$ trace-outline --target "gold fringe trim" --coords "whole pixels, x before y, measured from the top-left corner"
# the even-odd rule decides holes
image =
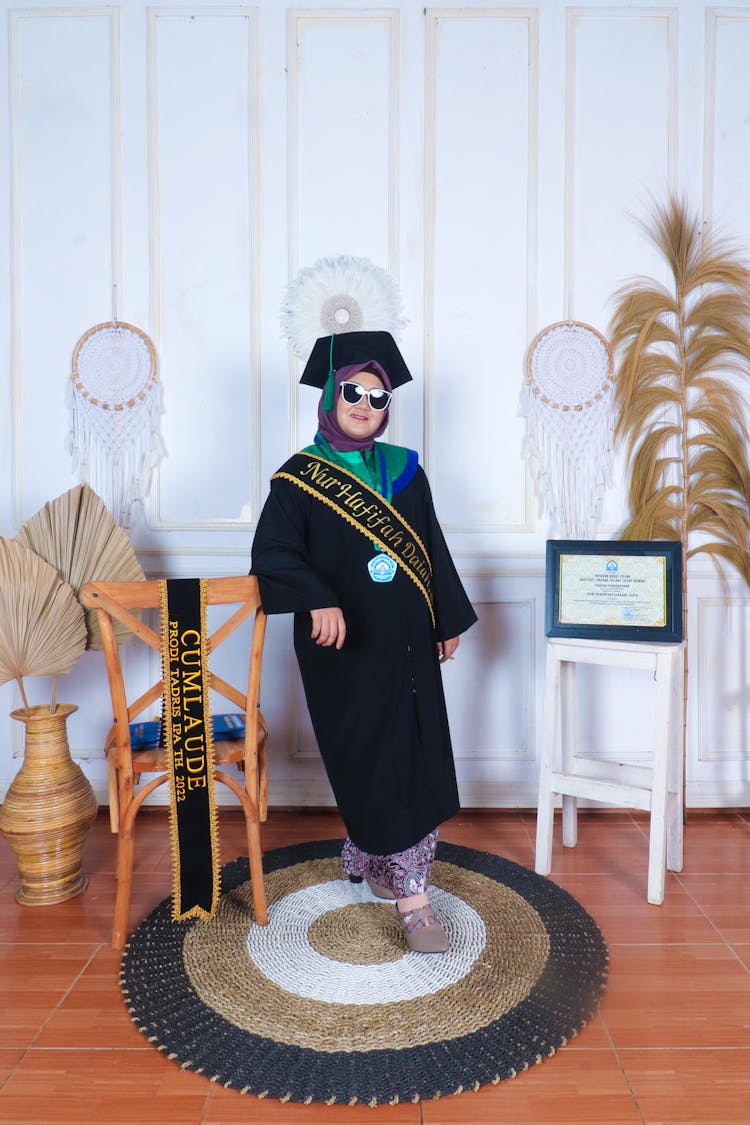
[[[209,784],[208,789],[210,834],[211,838],[212,858],[213,893],[208,920],[214,916],[221,893],[221,873],[217,807],[216,803],[215,766],[215,753],[210,705],[210,680],[209,659],[210,655],[207,625],[207,579],[200,578],[200,605],[202,644],[201,643],[202,660],[201,664],[205,705],[204,720],[204,730]],[[206,918],[205,912],[199,908],[195,908],[183,917],[197,916]]]
[[[162,670],[164,689],[162,719],[165,729],[166,758],[170,797],[169,824],[173,874],[172,921],[180,921],[195,918],[210,920],[214,916],[220,895],[219,841],[215,786],[214,782],[215,756],[210,706],[210,679],[206,605],[206,580],[201,578],[199,582],[201,641],[201,676],[204,706],[204,734],[208,780],[208,794],[213,890],[210,912],[197,904],[184,913],[181,908],[181,872],[174,762],[172,753],[173,737],[171,705],[167,694],[169,690],[169,640],[167,579],[159,579],[159,589],[161,616]]]
[[[167,698],[167,691],[170,680],[168,638],[168,610],[167,579],[160,579],[158,584],[161,616],[162,675],[164,690],[162,709],[162,721],[164,728],[165,753],[170,797],[169,818],[170,849],[172,861],[173,883],[172,906],[172,919],[176,920],[179,915],[180,883],[181,868],[176,806],[176,791],[175,774],[172,750],[173,742],[173,734],[170,702]]]

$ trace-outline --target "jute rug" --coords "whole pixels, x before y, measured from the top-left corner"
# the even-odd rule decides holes
[[[163,901],[140,925],[124,952],[120,984],[133,1019],[152,1044],[181,1066],[245,1093],[292,1102],[391,1104],[455,1094],[509,1078],[554,1054],[590,1019],[601,997],[606,979],[607,951],[599,928],[580,904],[552,882],[495,855],[449,844],[439,844],[430,898],[452,941],[449,952],[438,955],[411,954],[404,941],[393,905],[374,898],[366,884],[352,884],[341,876],[339,858],[342,840],[329,840],[275,850],[264,855],[270,924],[254,926],[247,860],[239,858],[223,867],[220,905],[213,921],[172,922],[170,899]]]

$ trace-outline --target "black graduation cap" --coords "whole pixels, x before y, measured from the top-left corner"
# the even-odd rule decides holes
[[[342,367],[374,360],[380,364],[387,374],[394,389],[412,380],[411,375],[392,335],[386,331],[352,331],[317,339],[300,380],[301,384],[324,388],[330,369],[336,370]]]

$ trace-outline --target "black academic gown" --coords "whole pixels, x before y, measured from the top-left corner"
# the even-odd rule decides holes
[[[476,620],[437,521],[426,476],[419,465],[410,482],[392,497],[392,504],[419,535],[432,561],[435,630],[423,594],[400,566],[390,583],[372,582],[366,566],[375,552],[372,543],[324,504],[285,479],[274,479],[254,537],[251,572],[258,577],[263,607],[268,614],[295,612],[294,643],[313,726],[329,780],[349,835],[358,848],[375,855],[392,854],[412,846],[459,809],[459,800],[436,642],[460,635]],[[317,645],[311,638],[310,609],[340,606],[346,623],[346,640],[341,650]]]

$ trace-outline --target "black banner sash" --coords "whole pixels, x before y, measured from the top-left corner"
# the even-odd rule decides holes
[[[426,601],[434,628],[435,620],[432,598],[432,570],[429,556],[419,536],[389,502],[355,475],[340,466],[308,453],[297,453],[271,479],[286,479],[328,506],[392,558],[417,586]]]
[[[220,864],[214,784],[214,755],[209,700],[209,679],[204,580],[199,579],[160,580],[162,639],[162,658],[164,678],[163,727],[170,792],[170,828],[173,864],[172,919],[176,921],[197,917],[207,920],[214,916],[220,893]]]

